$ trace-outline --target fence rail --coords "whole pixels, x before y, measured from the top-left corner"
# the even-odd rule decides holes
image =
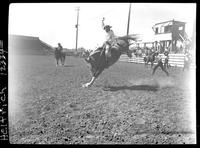
[[[183,54],[169,54],[169,60],[168,62],[170,65],[171,66],[183,67],[184,65],[184,59],[185,55]],[[144,64],[144,56],[142,57],[136,57],[133,53],[133,57],[131,58],[130,58],[126,55],[121,55],[120,60],[118,61],[128,62],[135,63]],[[192,68],[196,68],[196,66],[194,60],[192,60],[191,66]],[[164,61],[164,54],[160,54],[162,58],[163,63]]]

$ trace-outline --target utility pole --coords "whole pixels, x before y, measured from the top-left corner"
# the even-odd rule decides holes
[[[76,29],[76,49],[75,47],[76,51],[77,52],[78,38],[78,29],[79,23],[78,25],[79,19],[79,12],[80,8],[78,7],[76,8],[77,14],[77,24],[75,25]]]
[[[128,18],[127,31],[127,36],[129,33],[129,28],[130,20],[131,8],[131,4],[130,2],[129,11]]]

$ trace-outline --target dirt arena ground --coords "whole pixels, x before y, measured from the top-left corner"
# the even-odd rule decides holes
[[[143,66],[145,65],[123,62],[119,62],[103,72],[91,88],[82,88],[81,84],[89,81],[91,77],[89,69],[83,58],[70,57],[66,57],[65,67],[56,67],[54,57],[52,56],[9,56],[9,131],[11,144],[192,144],[196,143],[195,127],[195,113],[194,98],[191,97],[193,92],[190,88],[190,73],[179,68],[173,67],[169,69],[170,77],[168,77],[159,68],[153,77],[151,74],[152,70]]]

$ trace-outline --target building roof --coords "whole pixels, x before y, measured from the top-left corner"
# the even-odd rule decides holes
[[[174,19],[172,20],[166,21],[164,22],[156,23],[154,26],[166,23],[168,23],[172,22],[182,24],[186,24],[186,22],[176,21]]]

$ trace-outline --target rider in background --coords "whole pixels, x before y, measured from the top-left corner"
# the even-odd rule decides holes
[[[56,66],[58,66],[58,60],[61,56],[61,52],[63,51],[63,48],[60,43],[58,43],[58,47],[55,48],[55,52],[54,52],[56,60]]]
[[[63,49],[63,48],[61,44],[59,43],[58,42],[58,47],[55,48],[55,55],[57,55],[64,50]]]
[[[58,51],[59,49],[62,53],[63,48],[61,44],[59,42],[58,45]]]
[[[154,67],[152,75],[154,75],[155,72],[158,67],[162,67],[160,68],[165,72],[168,77],[169,75],[169,73],[168,73],[163,65],[162,61],[162,57],[161,56],[158,52],[159,51],[156,51],[158,55],[156,56],[156,60],[155,60],[157,63],[158,64]]]

